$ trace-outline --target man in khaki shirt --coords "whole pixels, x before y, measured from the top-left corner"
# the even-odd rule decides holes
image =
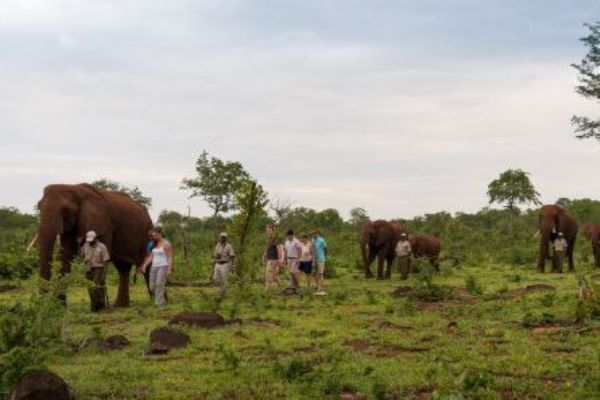
[[[227,233],[223,232],[220,235],[220,239],[215,248],[214,252],[215,264],[214,263],[213,279],[214,283],[222,289],[226,286],[227,276],[231,267],[235,254],[232,246],[228,241],[228,237]]]
[[[556,270],[560,273],[562,273],[563,262],[568,246],[568,244],[562,232],[559,232],[557,237],[553,243],[554,250],[555,266]]]
[[[395,249],[395,253],[398,258],[398,264],[400,269],[401,275],[401,280],[406,280],[410,272],[410,268],[412,249],[406,233],[402,233],[398,242]]]
[[[97,234],[93,231],[89,231],[86,235],[86,242],[80,251],[87,269],[86,276],[89,280],[93,281],[96,286],[105,286],[106,269],[107,265],[110,260],[110,256],[107,248],[103,243],[98,240]]]

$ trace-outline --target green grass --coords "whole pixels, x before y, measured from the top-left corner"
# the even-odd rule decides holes
[[[531,270],[493,265],[454,270],[446,269],[434,277],[434,283],[453,287],[465,295],[438,303],[422,303],[409,297],[395,298],[390,294],[399,285],[417,286],[419,282],[412,275],[408,282],[401,282],[397,272],[391,281],[364,281],[360,273],[338,267],[339,278],[327,281],[329,297],[316,297],[307,292],[295,297],[263,293],[262,286],[257,283],[242,291],[232,286],[225,300],[219,303],[217,289],[169,287],[170,304],[160,310],[151,305],[141,282],[131,288],[132,304],[129,309],[114,309],[96,314],[89,312],[84,284],[71,288],[68,297],[68,312],[63,334],[65,342],[76,343],[89,336],[123,334],[132,342],[131,346],[121,351],[106,352],[93,347],[75,353],[68,345],[54,350],[49,366],[73,387],[78,399],[303,399],[338,398],[341,391],[359,392],[371,398],[570,399],[582,394],[583,381],[600,375],[597,353],[600,339],[594,329],[583,332],[577,326],[560,326],[544,329],[523,326],[523,320],[551,315],[556,321],[574,319],[576,310],[577,281],[575,274],[539,274]],[[246,323],[216,329],[180,328],[191,336],[191,345],[163,356],[143,356],[151,330],[166,325],[169,318],[182,311],[203,311],[215,309],[227,318],[242,318]],[[0,305],[4,306],[26,300],[33,289],[31,282],[24,282],[18,290],[0,293]],[[511,298],[497,295],[535,283],[545,283],[557,288],[556,293],[537,292]],[[116,287],[115,274],[111,272],[109,293],[114,298]],[[476,277],[477,291],[464,289]],[[247,321],[256,317],[271,323],[253,324]]]

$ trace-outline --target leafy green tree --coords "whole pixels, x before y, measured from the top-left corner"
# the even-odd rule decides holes
[[[209,156],[208,152],[204,150],[199,157],[196,163],[197,176],[193,178],[183,178],[182,189],[192,191],[191,197],[202,197],[213,211],[213,218],[216,223],[219,213],[226,213],[235,209],[236,207],[235,195],[244,185],[250,181],[250,177],[240,162],[224,161],[215,157]]]
[[[135,186],[132,188],[125,186],[115,181],[113,181],[107,178],[103,178],[90,183],[92,185],[101,189],[126,193],[136,201],[141,204],[147,208],[150,208],[152,204],[152,200],[151,197],[145,196],[137,186]]]
[[[238,274],[240,275],[246,271],[246,251],[252,234],[258,231],[259,222],[263,217],[267,215],[266,208],[268,201],[267,193],[262,186],[252,179],[242,183],[234,194],[234,198],[239,212],[233,216],[230,227],[230,230],[237,240],[237,254],[236,261]]]
[[[589,31],[588,35],[580,39],[588,49],[587,53],[581,61],[577,64],[571,64],[577,70],[579,83],[576,87],[576,92],[587,99],[600,100],[600,20],[592,24],[585,24]],[[581,116],[573,116],[572,122],[576,130],[576,137],[581,139],[593,137],[600,140],[600,119],[593,119],[589,117]]]
[[[509,169],[501,174],[498,179],[493,180],[488,186],[488,195],[490,204],[495,203],[504,204],[505,209],[509,210],[513,214],[519,213],[518,204],[541,204],[539,198],[539,194],[535,189],[529,178],[529,174],[520,169]]]
[[[355,207],[350,210],[349,215],[350,213],[349,223],[352,225],[357,226],[361,225],[364,221],[369,219],[368,213],[367,212],[364,208],[360,207]]]

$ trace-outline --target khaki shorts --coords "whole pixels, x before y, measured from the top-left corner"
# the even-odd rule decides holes
[[[299,259],[288,259],[287,262],[287,264],[290,270],[290,272],[295,273],[299,273]]]
[[[322,262],[316,262],[316,268],[313,269],[313,275],[315,272],[322,275],[323,274],[324,274],[325,267],[325,263],[324,261]]]
[[[266,281],[267,285],[271,283],[279,280],[278,273],[279,275],[279,261],[269,260],[267,260],[266,265]]]

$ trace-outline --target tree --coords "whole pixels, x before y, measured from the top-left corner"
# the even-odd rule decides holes
[[[488,186],[489,203],[505,203],[504,207],[513,214],[517,214],[519,210],[516,204],[541,204],[539,198],[539,194],[535,189],[529,178],[529,174],[520,169],[509,169],[501,174],[498,179],[493,180]]]
[[[600,100],[600,20],[593,24],[585,24],[589,31],[588,35],[580,39],[589,50],[579,64],[571,64],[578,72],[578,79],[580,84],[576,86],[576,92],[580,95],[587,99]],[[576,137],[580,139],[593,137],[600,140],[600,119],[594,119],[583,116],[572,116],[572,123],[575,127]]]
[[[293,202],[288,198],[283,198],[278,196],[274,196],[269,203],[269,207],[271,211],[275,214],[275,223],[279,224],[292,212]]]
[[[146,197],[136,185],[132,188],[127,187],[115,181],[113,181],[107,178],[103,178],[90,183],[95,187],[106,190],[122,192],[128,195],[133,198],[133,199],[147,208],[150,208],[152,204],[152,201],[151,197]]]
[[[211,156],[204,150],[199,157],[196,163],[197,176],[193,178],[183,178],[182,189],[192,191],[191,197],[202,197],[213,211],[213,219],[216,223],[219,213],[226,213],[235,209],[236,205],[234,196],[244,184],[250,181],[250,176],[244,169],[241,163],[221,160]]]
[[[236,256],[237,271],[240,276],[245,271],[246,263],[245,255],[250,236],[252,232],[256,231],[257,226],[262,217],[266,215],[266,207],[268,203],[266,192],[260,184],[253,180],[249,180],[242,183],[238,190],[234,194],[234,198],[239,211],[231,220],[230,230],[237,240],[237,258]]]
[[[361,225],[364,221],[369,219],[368,213],[367,212],[364,208],[360,207],[354,207],[349,211],[350,216],[349,223],[355,226],[357,226]]]

